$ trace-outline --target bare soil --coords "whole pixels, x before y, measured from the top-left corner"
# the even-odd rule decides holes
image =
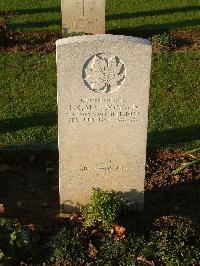
[[[0,52],[24,52],[22,51],[29,52],[45,52],[49,53],[51,52],[55,52],[56,48],[55,44],[57,40],[61,38],[61,35],[57,33],[37,32],[30,32],[26,33],[7,33],[6,38],[4,41],[0,43]]]
[[[199,51],[200,49],[200,30],[187,30],[183,31],[171,31],[167,33],[168,35],[172,37],[173,42],[167,45],[160,45],[156,43],[153,43],[153,50],[154,52],[167,51],[184,52],[195,51]]]
[[[13,16],[13,12],[9,11],[0,11],[0,52],[18,52],[22,51],[33,52],[55,52],[55,44],[56,40],[62,38],[61,33],[39,32],[9,32],[8,29],[11,17]],[[149,39],[156,34],[161,34],[165,33],[173,37],[173,43],[166,45],[161,45],[154,42],[153,47],[154,52],[165,51],[196,51],[200,50],[200,30],[196,29],[192,30],[171,31],[159,32],[155,32],[151,31],[145,32],[137,32],[133,35],[140,37]]]
[[[62,38],[61,34],[57,33],[39,32],[19,32],[13,33],[5,32],[3,38],[0,38],[0,52],[19,52],[23,51],[30,52],[55,52],[55,44],[56,40]],[[168,45],[162,45],[155,43],[153,45],[153,52],[168,51],[175,51],[179,52],[184,51],[196,51],[200,50],[200,30],[191,30],[189,31],[172,31],[167,34],[173,37],[173,43]],[[151,40],[151,36],[142,34],[138,34],[138,37],[142,37],[147,38]]]
[[[0,203],[5,204],[6,215],[13,217],[24,223],[31,223],[42,224],[56,221],[59,215],[58,158],[58,154],[41,152],[36,154],[26,153],[28,154],[1,155],[0,166]],[[160,216],[173,215],[177,215],[190,218],[195,221],[200,221],[200,210],[199,206],[200,198],[200,165],[189,167],[175,175],[170,174],[172,171],[186,162],[193,160],[194,155],[185,154],[182,152],[152,152],[147,155],[145,186],[145,198],[144,211],[136,213],[126,213],[129,217],[132,224],[137,225],[142,218],[150,223]]]

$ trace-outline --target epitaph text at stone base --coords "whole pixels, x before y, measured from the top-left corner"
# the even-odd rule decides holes
[[[143,203],[146,151],[149,94],[151,59],[151,46],[148,40],[130,37],[106,35],[73,37],[57,41],[57,65],[58,87],[58,111],[59,123],[58,127],[59,135],[60,201],[63,212],[69,212],[74,205],[88,203],[93,188],[99,188],[105,190],[113,190],[121,192],[124,197],[134,205],[141,207]]]

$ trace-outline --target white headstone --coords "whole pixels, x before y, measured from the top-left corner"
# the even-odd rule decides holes
[[[151,57],[151,46],[148,40],[124,36],[102,35],[91,36],[71,37],[57,41],[57,64],[58,86],[59,145],[60,175],[60,202],[64,212],[70,211],[71,206],[88,203],[93,188],[99,188],[105,190],[113,190],[121,192],[128,200],[138,206],[143,206],[144,179],[145,175],[146,146],[147,132]]]
[[[82,33],[97,34],[101,34],[105,33],[105,0],[61,0],[62,18],[62,28],[63,36],[65,37],[71,33]]]

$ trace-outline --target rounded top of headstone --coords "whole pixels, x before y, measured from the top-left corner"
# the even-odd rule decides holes
[[[120,35],[104,34],[98,34],[96,35],[87,35],[77,36],[60,39],[56,41],[56,46],[58,46],[73,43],[85,42],[100,41],[118,41],[133,42],[139,44],[141,44],[151,46],[151,42],[149,40],[141,38],[129,36]]]

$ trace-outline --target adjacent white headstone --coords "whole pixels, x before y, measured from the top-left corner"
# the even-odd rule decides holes
[[[71,37],[57,41],[57,63],[58,85],[59,146],[60,180],[60,203],[64,212],[70,211],[71,206],[88,203],[93,188],[99,188],[105,190],[113,190],[121,192],[131,202],[138,206],[142,206],[143,200],[145,170],[149,91],[151,59],[151,46],[148,40],[130,37],[106,35]]]
[[[101,34],[105,33],[105,0],[61,0],[62,18],[62,28],[63,36],[65,37],[71,33],[82,33],[97,34]]]

